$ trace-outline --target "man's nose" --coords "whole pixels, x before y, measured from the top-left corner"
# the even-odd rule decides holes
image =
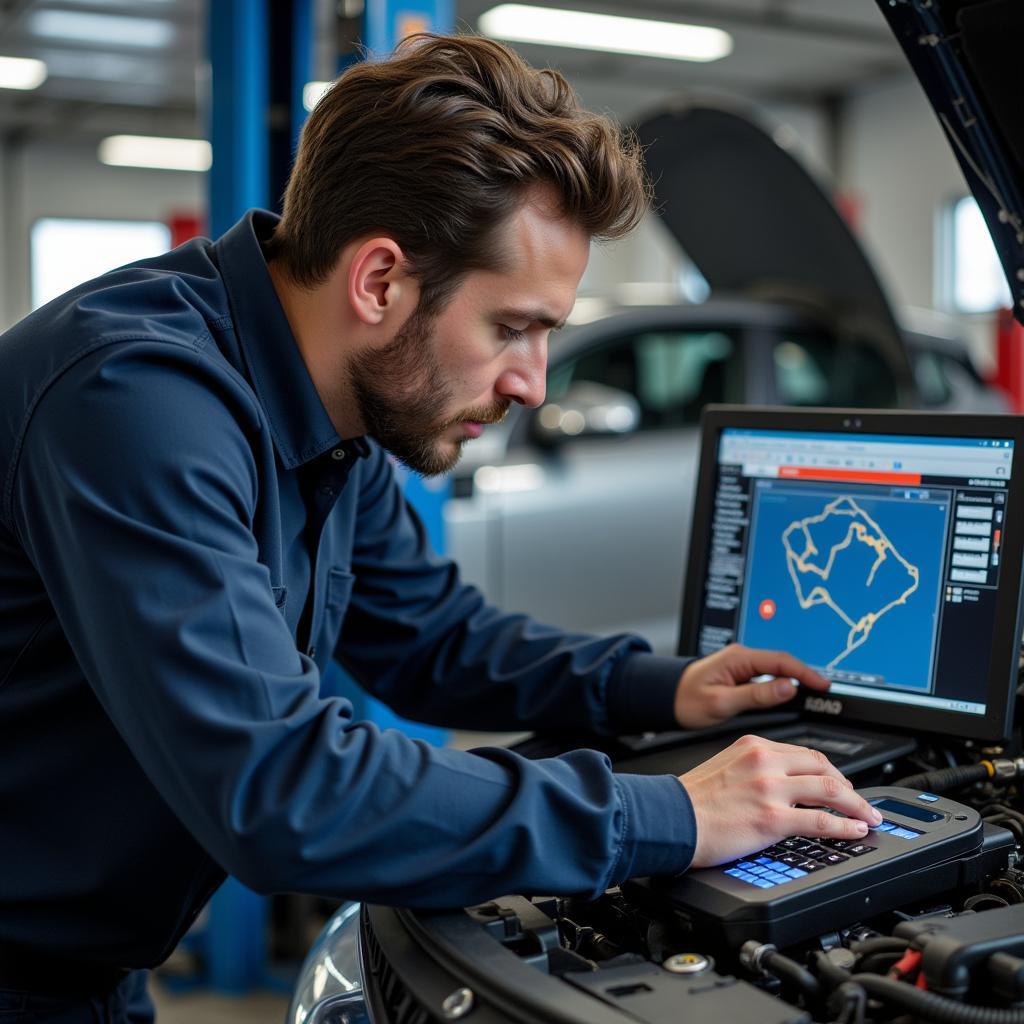
[[[496,390],[499,395],[510,400],[529,407],[537,407],[543,403],[546,392],[547,342],[546,338],[533,343],[501,372],[496,385]]]

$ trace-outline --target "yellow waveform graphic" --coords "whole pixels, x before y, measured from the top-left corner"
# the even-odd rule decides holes
[[[906,604],[907,600],[918,588],[920,580],[920,568],[911,564],[900,554],[879,525],[850,496],[841,496],[830,501],[819,515],[807,517],[792,523],[783,532],[782,539],[786,552],[787,567],[801,608],[805,610],[820,604],[828,605],[849,627],[846,647],[828,663],[828,670],[834,667],[867,640],[878,621],[896,607]],[[833,597],[828,585],[837,561],[843,553],[853,551],[853,545],[864,545],[869,556],[874,555],[864,581],[864,589],[870,588],[879,569],[892,558],[908,575],[908,585],[898,596],[876,609],[858,613],[845,610]],[[823,565],[811,529],[826,522],[831,517],[844,517],[850,519],[844,537],[829,547]],[[816,579],[808,593],[804,593],[802,582],[808,575]],[[851,560],[844,556],[843,563],[849,565]]]

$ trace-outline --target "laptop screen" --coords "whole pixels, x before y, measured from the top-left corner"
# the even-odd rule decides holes
[[[1018,418],[921,414],[732,409],[710,407],[705,423],[682,638],[686,651],[705,655],[733,642],[794,653],[832,681],[827,700],[804,697],[807,710],[917,730],[990,738],[1003,736],[1016,677],[1020,605],[1022,439]]]

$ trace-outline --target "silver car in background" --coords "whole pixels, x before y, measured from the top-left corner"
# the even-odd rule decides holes
[[[660,653],[675,651],[702,407],[712,402],[809,406],[916,407],[1003,411],[1006,405],[980,379],[956,341],[901,331],[866,256],[823,192],[791,155],[748,118],[722,108],[685,106],[655,117],[639,128],[656,186],[661,217],[709,282],[712,297],[707,302],[618,309],[552,338],[546,403],[536,411],[518,408],[469,447],[453,475],[453,494],[445,508],[447,547],[466,577],[502,608],[570,629],[600,632],[627,630],[646,636]],[[743,204],[736,203],[734,190],[743,187]]]

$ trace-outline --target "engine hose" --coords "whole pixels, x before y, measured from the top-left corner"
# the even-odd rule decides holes
[[[784,982],[789,982],[796,986],[809,1001],[817,1001],[821,994],[821,988],[818,979],[808,970],[796,961],[776,951],[765,952],[760,962],[762,969],[773,975]]]
[[[912,1014],[937,1024],[1024,1024],[1024,1008],[1017,1009],[970,1006],[902,982],[872,974],[857,974],[848,977],[848,981],[862,986],[869,996],[884,1002],[895,1003]]]
[[[902,956],[898,951],[888,951],[869,954],[860,958],[857,967],[857,971],[878,974],[887,974]]]
[[[850,943],[850,950],[862,957],[864,957],[877,953],[904,953],[909,945],[909,940],[884,936],[877,936]]]
[[[852,976],[850,972],[834,964],[824,952],[817,952],[814,956],[815,967],[819,978],[823,979],[833,988],[851,980]]]
[[[994,768],[988,761],[975,765],[959,766],[922,773],[897,780],[893,785],[935,793],[941,793],[971,783],[991,778],[994,774]]]
[[[894,1003],[918,1017],[941,1024],[1024,1024],[1024,1009],[977,1007],[957,1002],[947,997],[921,989],[907,983],[868,973],[851,974],[831,962],[825,953],[819,951],[814,958],[819,977],[834,988],[847,983],[861,986],[871,997],[883,1002]]]

